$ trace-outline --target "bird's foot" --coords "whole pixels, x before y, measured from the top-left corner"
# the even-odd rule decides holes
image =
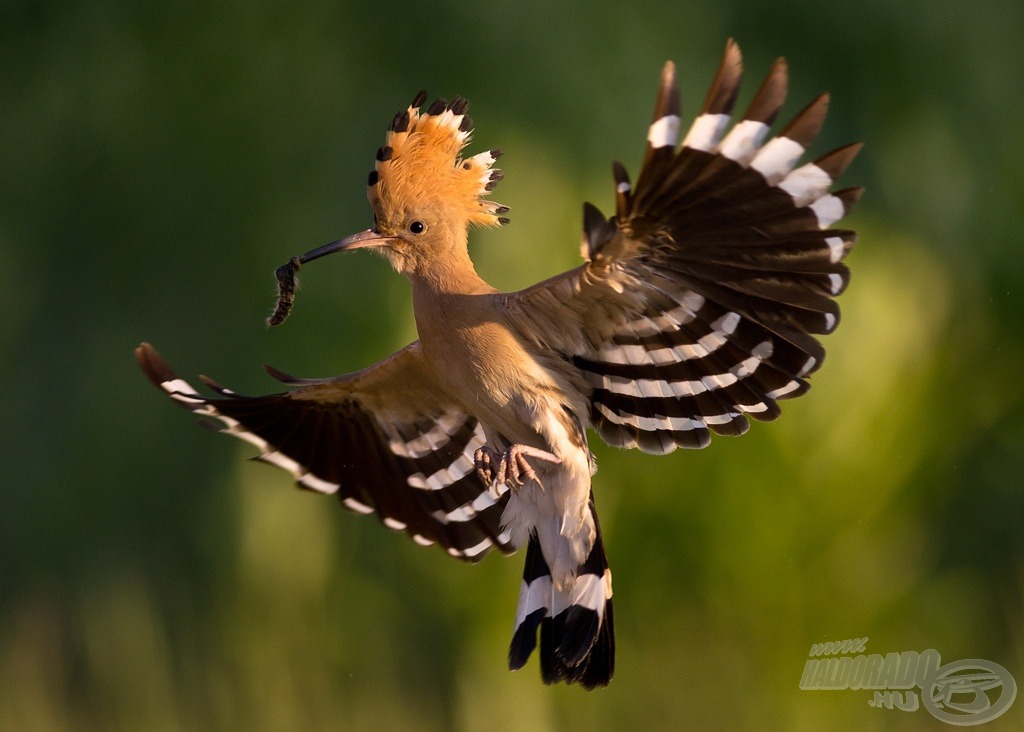
[[[540,484],[537,474],[525,458],[530,457],[556,464],[560,464],[562,459],[550,452],[522,444],[513,444],[503,454],[487,446],[480,447],[474,454],[474,462],[478,475],[487,486],[504,484],[508,483],[514,487],[521,487],[528,479]]]

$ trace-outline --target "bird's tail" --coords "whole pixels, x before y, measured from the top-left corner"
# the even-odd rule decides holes
[[[540,631],[540,661],[542,677],[545,683],[580,683],[588,689],[608,685],[614,671],[614,639],[611,578],[592,498],[589,504],[596,530],[595,541],[587,559],[574,572],[571,582],[558,589],[554,582],[536,533],[531,533],[527,549],[523,579],[517,610],[515,628],[509,652],[509,668],[515,671],[524,665],[536,647],[538,627]]]

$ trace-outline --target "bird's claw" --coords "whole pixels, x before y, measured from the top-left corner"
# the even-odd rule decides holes
[[[474,454],[474,463],[479,477],[487,486],[507,484],[517,488],[532,480],[543,488],[535,471],[525,458],[531,457],[555,464],[561,463],[561,458],[550,452],[522,444],[513,444],[502,454],[487,446],[480,447]]]
[[[486,486],[490,486],[494,483],[495,471],[495,461],[499,459],[498,454],[492,449],[487,446],[483,446],[475,451],[474,456],[474,464],[478,475],[480,479]]]

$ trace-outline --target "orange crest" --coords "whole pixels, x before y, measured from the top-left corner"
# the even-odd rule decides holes
[[[499,149],[490,150],[465,159],[459,156],[471,138],[473,120],[466,114],[469,102],[457,96],[451,103],[439,98],[422,114],[419,109],[426,99],[426,92],[421,90],[408,109],[396,114],[386,138],[385,145],[377,150],[375,167],[368,179],[368,195],[372,208],[386,220],[401,217],[401,213],[419,205],[435,205],[449,209],[472,225],[497,225],[507,223],[508,207],[484,198],[504,176],[502,170],[490,168],[501,154]]]

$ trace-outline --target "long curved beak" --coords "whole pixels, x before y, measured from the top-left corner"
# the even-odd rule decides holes
[[[293,257],[286,263],[277,268],[275,274],[279,289],[278,301],[274,312],[267,321],[270,326],[280,325],[287,317],[294,303],[294,293],[297,286],[296,274],[302,265],[313,260],[336,252],[368,247],[381,246],[392,240],[374,229],[369,229],[312,250],[300,256]]]
[[[312,250],[298,257],[298,261],[303,264],[318,258],[337,252],[366,247],[380,246],[390,241],[390,237],[384,236],[374,229],[367,229],[334,242],[332,242]]]

